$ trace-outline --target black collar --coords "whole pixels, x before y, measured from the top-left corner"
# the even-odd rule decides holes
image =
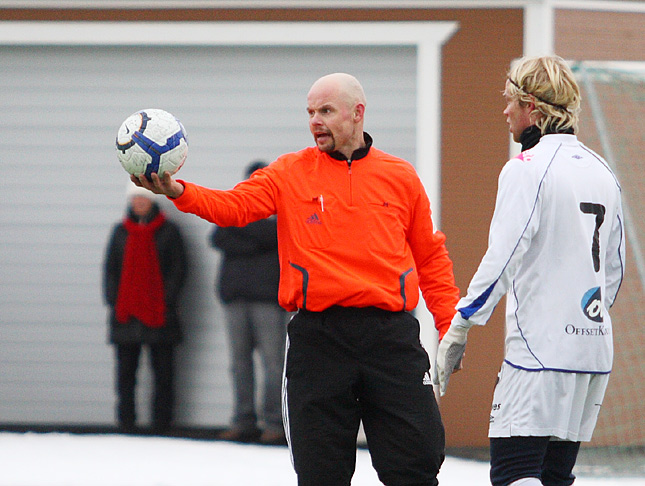
[[[372,145],[373,141],[372,137],[366,132],[363,132],[364,140],[366,145],[354,151],[349,159],[346,158],[346,156],[338,151],[330,152],[329,156],[337,160],[345,161],[347,160],[352,161],[364,158],[368,153]]]
[[[540,129],[535,125],[531,125],[523,131],[520,136],[521,150],[525,151],[533,147],[538,143],[542,136]],[[574,134],[573,128],[562,129],[558,130],[552,127],[547,127],[545,131],[544,135],[553,134]]]
[[[536,125],[532,125],[528,127],[521,133],[519,142],[520,142],[522,151],[525,151],[535,146],[539,141],[542,135],[540,129]]]

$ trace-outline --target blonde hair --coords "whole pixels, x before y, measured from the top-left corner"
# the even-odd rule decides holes
[[[539,57],[524,57],[512,66],[508,74],[509,84],[507,90],[508,95],[519,100],[522,105],[534,103],[536,109],[531,113],[538,115],[536,123],[542,134],[549,132],[565,132],[571,130],[576,134],[580,110],[580,89],[571,70],[564,60],[558,56],[543,56]]]

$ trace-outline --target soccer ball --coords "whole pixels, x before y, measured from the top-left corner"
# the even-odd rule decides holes
[[[124,169],[131,174],[138,175],[143,173],[150,180],[151,174],[155,172],[160,176],[167,172],[173,174],[179,170],[184,163],[187,156],[188,147],[185,129],[179,120],[169,113],[160,109],[145,109],[137,112],[126,118],[119,128],[116,139],[116,146],[117,156]]]

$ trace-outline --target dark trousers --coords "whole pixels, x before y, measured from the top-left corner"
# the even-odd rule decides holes
[[[438,484],[436,476],[444,459],[445,442],[443,425],[429,378],[429,359],[419,340],[419,322],[407,312],[392,313],[373,308],[359,309],[334,307],[319,313],[299,311],[289,324],[286,368],[285,425],[299,486],[349,486],[355,469],[357,433],[362,420],[373,464],[381,481],[388,486],[416,485],[433,486]]]
[[[495,438],[490,438],[491,465],[490,478],[493,486],[506,486],[519,479],[534,477],[540,479],[544,486],[569,486],[574,483],[575,477],[572,473],[577,457],[581,442],[561,441],[551,441],[549,437],[519,437]]]
[[[160,431],[168,430],[173,420],[174,398],[174,368],[173,364],[174,348],[172,344],[160,343],[148,345],[154,378],[153,383],[154,391],[152,407],[152,416],[153,428]],[[118,397],[117,410],[117,417],[120,426],[125,429],[132,429],[136,422],[135,399],[136,378],[142,346],[141,344],[117,344],[116,348],[117,366],[117,393]]]

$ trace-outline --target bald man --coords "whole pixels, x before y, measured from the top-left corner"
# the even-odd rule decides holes
[[[443,234],[434,231],[428,197],[412,164],[372,147],[372,137],[363,131],[366,103],[362,85],[351,75],[336,72],[315,81],[307,95],[308,124],[316,146],[284,155],[231,190],[208,189],[164,175],[161,179],[153,173],[151,183],[142,175],[132,178],[136,184],[169,197],[181,211],[193,213],[220,226],[241,226],[277,214],[281,274],[278,303],[288,311],[297,312],[289,323],[283,393],[283,420],[299,486],[348,486],[354,473],[357,434],[362,420],[375,469],[384,485],[435,485],[444,456],[444,431],[432,387],[428,357],[419,340],[419,323],[410,312],[418,305],[420,288],[441,337],[450,325],[459,296]]]

